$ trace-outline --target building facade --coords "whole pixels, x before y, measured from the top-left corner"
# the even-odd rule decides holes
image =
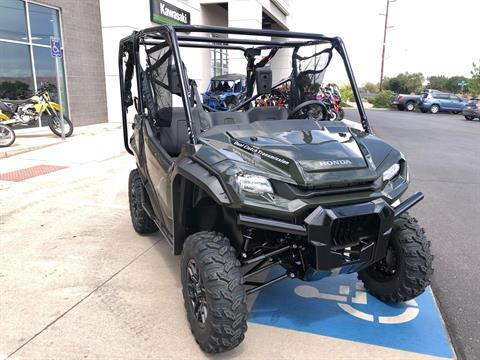
[[[0,0],[0,98],[18,99],[29,96],[44,83],[51,84],[52,98],[57,98],[56,90],[60,87],[62,102],[75,125],[86,125],[107,121],[107,111],[100,9],[98,0],[73,1],[69,0],[42,0],[38,1],[22,0]],[[61,84],[57,84],[57,70],[54,59],[50,53],[50,37],[60,38],[63,46],[63,57],[58,73]]]
[[[288,29],[290,0],[167,0],[84,0],[80,1],[64,0],[0,0],[0,98],[17,99],[31,96],[42,84],[49,83],[53,99],[58,100],[58,89],[69,117],[76,126],[107,122],[118,122],[121,118],[118,73],[118,41],[135,30],[162,24],[181,24],[204,25],[258,29]],[[228,73],[245,73],[245,61],[243,55],[222,50],[182,49],[182,57],[187,66],[189,77],[196,80],[203,92],[211,77]],[[289,54],[279,52],[271,62],[276,80],[289,74]],[[60,38],[64,55],[58,68],[50,52],[50,38]]]

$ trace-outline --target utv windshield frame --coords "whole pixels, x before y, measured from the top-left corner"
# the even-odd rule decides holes
[[[137,76],[142,72],[139,50],[141,45],[155,45],[166,41],[172,54],[175,64],[183,64],[180,53],[180,47],[239,50],[245,54],[249,51],[269,50],[272,57],[278,49],[283,48],[297,49],[303,46],[326,44],[331,44],[331,50],[335,49],[342,59],[352,90],[360,117],[362,127],[366,133],[372,133],[344,43],[340,37],[329,37],[319,34],[273,30],[257,30],[238,28],[228,28],[212,26],[184,25],[174,26],[164,25],[149,28],[134,32],[120,41],[118,62],[119,68],[124,145],[128,153],[133,154],[128,140],[127,117],[128,108],[135,103],[136,112],[144,111],[143,96],[133,99],[131,89],[134,72],[137,77],[136,85],[138,94],[142,94],[142,85]],[[180,94],[185,112],[190,143],[197,144],[197,138],[194,131],[191,99],[193,98],[184,67],[178,66]],[[247,100],[232,110],[238,110],[255,99],[258,95],[253,95],[253,84],[249,84],[247,76]],[[250,38],[240,38],[241,35],[246,36],[253,36],[283,38],[283,41],[274,41]],[[235,38],[221,37],[214,37],[190,35],[191,33],[235,35]],[[290,81],[287,79],[275,84],[272,88]],[[292,66],[294,74],[297,66]],[[297,61],[292,55],[292,62]]]

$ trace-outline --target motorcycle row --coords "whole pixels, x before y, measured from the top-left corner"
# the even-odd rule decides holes
[[[42,120],[47,121],[49,127],[54,134],[60,137],[62,136],[62,126],[60,116],[60,107],[58,103],[52,101],[49,94],[48,85],[41,85],[38,91],[32,96],[28,98],[19,100],[14,100],[0,99],[0,147],[7,147],[12,145],[15,141],[16,137],[15,132],[13,127],[24,126],[32,126],[36,125]],[[71,136],[73,132],[73,124],[64,114],[63,119],[64,133],[65,137]]]
[[[339,89],[335,84],[329,84],[323,87],[321,85],[317,90],[306,88],[305,87],[303,96],[305,101],[312,100],[320,100],[325,104],[329,117],[330,121],[342,120],[344,117],[344,111],[341,105],[342,101]],[[271,94],[267,96],[263,96],[256,101],[255,106],[271,106],[288,107],[288,100],[289,86],[284,86],[273,90]]]

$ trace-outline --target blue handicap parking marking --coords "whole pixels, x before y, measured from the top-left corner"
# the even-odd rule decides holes
[[[367,293],[355,274],[332,276],[315,282],[304,282],[296,279],[283,281],[262,290],[255,301],[249,317],[250,322],[305,332],[414,352],[449,358],[453,357],[452,350],[439,313],[430,290],[413,300],[404,303],[392,305],[383,303]],[[269,279],[281,274],[285,271],[277,267],[270,272]]]

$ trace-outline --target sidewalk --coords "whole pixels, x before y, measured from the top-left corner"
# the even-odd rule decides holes
[[[15,130],[16,140],[14,144],[9,147],[4,148],[0,148],[0,159],[10,157],[27,152],[40,149],[61,143],[62,139],[52,133],[48,127],[34,128],[28,128]],[[75,128],[72,136],[64,141],[66,142],[71,141],[79,137],[87,135],[94,135],[104,131],[121,128],[121,123],[103,123],[99,124],[77,127]]]
[[[135,167],[134,159],[124,151],[120,124],[102,124],[80,128],[74,137],[56,145],[0,160],[0,174],[40,166],[59,167],[56,171],[18,181],[0,181],[0,290],[0,359],[64,359],[95,358],[102,359],[125,358],[207,359],[212,358],[201,352],[190,333],[184,311],[179,273],[179,257],[174,257],[166,241],[158,234],[143,237],[135,233],[131,224],[128,204],[127,185],[129,171]],[[371,333],[373,337],[400,343],[406,336],[424,343],[426,338],[419,336],[415,322],[397,325],[387,325],[394,336],[383,331],[378,321],[374,323],[355,318],[362,311],[372,310],[373,299],[368,298],[368,303],[352,289],[347,301],[355,307],[353,315],[342,311],[340,303],[319,299],[299,297],[288,287],[297,286],[294,280],[287,280],[250,299],[249,331],[243,344],[232,352],[217,356],[218,359],[254,359],[259,358],[302,359],[439,359],[425,353],[323,331],[322,326],[344,333]],[[393,308],[381,309],[381,315],[396,315],[404,309]],[[419,301],[421,312],[416,321],[422,323],[426,312]],[[283,299],[288,303],[268,308]],[[308,285],[321,286],[327,282],[320,282]],[[351,303],[356,298],[364,303]],[[402,333],[401,328],[411,329]]]

